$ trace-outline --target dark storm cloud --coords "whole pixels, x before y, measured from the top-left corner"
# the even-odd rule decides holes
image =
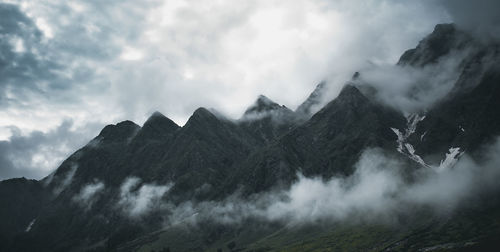
[[[102,125],[88,125],[84,128],[72,129],[73,125],[72,121],[66,120],[60,126],[53,130],[46,133],[39,131],[35,131],[26,136],[22,135],[16,127],[11,128],[13,134],[8,141],[0,141],[0,180],[15,177],[23,177],[39,179],[46,175],[64,159],[71,152],[84,145],[87,140],[88,131],[92,131],[102,127]]]
[[[4,107],[27,99],[26,92],[49,92],[54,89],[65,89],[62,81],[57,78],[54,72],[61,69],[60,65],[53,61],[45,59],[44,51],[46,48],[41,44],[42,38],[42,34],[33,21],[20,11],[17,6],[9,4],[0,4],[0,106]]]
[[[456,24],[486,39],[500,39],[500,1],[496,0],[442,0],[441,2],[447,10]]]
[[[109,76],[96,76],[109,61],[121,53],[121,48],[115,45],[118,33],[119,39],[137,36],[141,29],[132,25],[120,26],[118,21],[124,18],[139,20],[140,8],[125,8],[121,11],[112,8],[112,3],[101,4],[97,3],[88,5],[91,9],[86,14],[75,11],[71,4],[52,2],[19,2],[19,4],[0,3],[0,134],[0,179],[22,176],[39,179],[46,175],[58,166],[61,161],[96,135],[105,123],[112,123],[120,112],[115,106],[109,104],[110,98],[103,98],[109,85]],[[108,21],[117,15],[122,17],[114,23]]]

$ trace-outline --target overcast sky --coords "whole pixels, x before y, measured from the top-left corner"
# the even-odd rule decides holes
[[[404,50],[415,47],[419,40],[432,31],[435,24],[455,21],[467,24],[475,23],[468,13],[470,1],[432,0],[417,1],[403,0],[264,0],[246,1],[224,0],[207,1],[157,0],[131,1],[114,0],[102,1],[82,1],[42,0],[24,1],[0,0],[0,179],[23,176],[39,179],[54,170],[62,160],[97,134],[104,125],[130,119],[141,125],[150,113],[158,110],[182,126],[197,107],[213,108],[233,118],[238,118],[260,93],[295,110],[320,81],[327,78],[331,80],[333,93],[338,92],[347,78],[364,65],[375,63],[395,63]],[[494,24],[498,24],[497,11],[491,11],[490,5],[497,5],[494,0],[484,0],[483,10]],[[487,24],[481,23],[482,30],[492,31]]]

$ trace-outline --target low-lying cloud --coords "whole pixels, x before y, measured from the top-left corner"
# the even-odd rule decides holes
[[[469,55],[468,50],[462,51],[455,51],[444,57],[440,58],[438,62],[420,67],[416,67],[409,65],[375,65],[360,71],[360,77],[354,82],[362,87],[367,86],[375,88],[375,96],[377,100],[405,113],[409,114],[424,111],[430,108],[437,102],[448,94],[453,88],[457,82],[462,71],[461,67],[466,56]]]
[[[340,220],[350,217],[361,220],[384,220],[395,221],[394,217],[400,214],[409,212],[414,207],[430,207],[438,213],[449,212],[459,206],[460,202],[475,194],[480,193],[480,189],[474,185],[485,184],[492,185],[491,177],[500,178],[500,171],[494,169],[489,163],[486,168],[480,166],[465,155],[455,166],[449,169],[440,171],[433,169],[423,168],[415,174],[415,180],[411,182],[407,181],[402,168],[404,164],[375,149],[371,149],[364,152],[356,167],[356,172],[349,178],[334,178],[325,182],[324,179],[299,177],[299,181],[291,187],[290,191],[286,193],[288,200],[273,204],[266,211],[266,217],[272,219],[282,219],[300,222],[306,222],[329,219]],[[496,154],[500,153],[500,145],[496,144]],[[498,164],[499,159],[492,162]]]
[[[56,195],[60,194],[63,191],[69,186],[70,186],[73,180],[73,178],[79,166],[77,163],[71,163],[69,167],[65,172],[61,174],[57,174],[53,173],[47,177],[47,178],[44,183],[45,185],[46,186],[50,184],[54,181],[54,177],[58,176],[57,177],[56,184],[53,188],[53,193]]]
[[[141,184],[141,180],[136,177],[128,177],[123,183],[120,188],[120,196],[119,200],[118,205],[124,212],[126,214],[131,217],[140,217],[140,216],[148,213],[152,210],[157,209],[162,206],[161,198],[171,187],[173,185],[166,185],[146,184],[148,183]]]
[[[87,210],[90,209],[95,202],[98,198],[98,194],[104,190],[105,186],[103,182],[99,181],[95,181],[92,183],[86,184],[86,185],[82,187],[79,193],[74,196],[73,196],[72,200]]]
[[[304,177],[298,173],[298,180],[286,191],[266,193],[247,199],[243,199],[235,194],[220,202],[210,201],[195,203],[190,201],[177,205],[163,203],[163,208],[169,216],[167,225],[186,223],[195,224],[203,220],[211,220],[226,224],[240,223],[249,218],[256,218],[267,221],[278,221],[297,224],[331,220],[338,221],[349,218],[350,221],[382,221],[390,223],[397,222],[399,216],[410,213],[415,209],[422,207],[433,210],[436,215],[447,214],[462,206],[463,202],[476,198],[482,193],[500,189],[496,182],[500,177],[500,141],[497,141],[487,152],[485,160],[479,163],[466,155],[462,155],[459,161],[453,166],[445,169],[427,168],[412,171],[409,180],[408,171],[401,159],[388,155],[379,149],[369,149],[364,152],[356,165],[356,172],[348,178],[332,178],[328,180],[317,177]]]

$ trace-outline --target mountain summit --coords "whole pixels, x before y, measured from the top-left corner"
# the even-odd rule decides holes
[[[303,118],[308,118],[310,117],[320,109],[321,104],[325,98],[326,88],[327,83],[326,81],[322,81],[316,86],[314,90],[304,102],[298,106],[295,112],[300,116],[305,117]]]
[[[297,116],[294,112],[283,105],[279,105],[265,96],[260,95],[257,99],[245,112],[239,120],[240,126],[248,132],[261,143],[267,143],[273,140],[278,136],[284,133],[296,124],[298,123]]]
[[[259,95],[256,101],[248,108],[247,108],[242,117],[241,120],[254,120],[261,119],[267,117],[272,117],[277,118],[285,116],[288,114],[292,114],[292,111],[285,106],[284,105],[280,105],[263,95]]]
[[[258,113],[275,110],[281,108],[281,106],[273,101],[267,97],[263,95],[259,95],[257,99],[254,104],[247,109],[244,114]]]
[[[148,118],[135,138],[138,139],[161,139],[166,137],[171,134],[180,127],[174,122],[160,113],[161,112],[156,111]]]
[[[474,45],[475,41],[470,35],[456,28],[456,24],[437,24],[432,33],[419,42],[416,48],[408,50],[401,56],[398,65],[403,65],[422,66],[437,62],[441,57],[447,55],[452,51],[458,51],[466,49],[466,48]]]

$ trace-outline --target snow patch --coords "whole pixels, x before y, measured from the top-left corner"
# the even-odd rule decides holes
[[[398,146],[397,148],[398,152],[403,153],[403,144],[405,140],[404,136],[403,135],[399,130],[400,129],[392,128],[390,129],[396,134],[398,139],[397,140]]]
[[[25,230],[25,232],[29,232],[32,228],[32,227],[36,221],[36,218],[32,220],[29,224]]]
[[[391,129],[397,136],[397,145],[398,143],[397,151],[414,161],[425,167],[434,169],[440,171],[448,169],[454,166],[463,152],[461,152],[459,147],[454,147],[450,148],[444,159],[441,161],[439,166],[432,166],[426,163],[420,156],[415,153],[415,149],[412,144],[407,141],[410,136],[415,133],[418,123],[425,119],[425,115],[422,116],[417,114],[410,114],[407,118],[407,126],[403,134],[399,129],[391,128]],[[421,142],[427,133],[427,131],[420,136]],[[466,131],[460,126],[458,127],[463,131]]]
[[[441,161],[439,167],[437,168],[439,172],[440,171],[449,169],[455,165],[460,157],[464,152],[461,152],[459,147],[453,147],[449,149],[448,153],[446,153],[446,158]]]
[[[423,141],[423,139],[427,133],[427,131],[425,131],[420,137],[420,141]]]
[[[397,141],[398,145],[397,150],[402,154],[425,167],[430,167],[420,156],[415,153],[415,149],[411,144],[406,141],[416,130],[418,123],[425,119],[425,115],[422,116],[418,114],[410,114],[407,118],[407,126],[403,134],[399,129],[391,128],[391,129],[397,136]],[[426,133],[426,132],[421,136],[421,140]]]
[[[407,138],[411,135],[416,131],[417,125],[418,123],[425,119],[426,116],[425,115],[421,116],[418,114],[412,114],[407,117],[407,128],[405,136]]]
[[[425,162],[419,155],[415,154],[415,150],[413,146],[410,144],[409,143],[405,143],[405,146],[407,150],[410,155],[408,157],[418,163],[425,167],[430,167]]]

